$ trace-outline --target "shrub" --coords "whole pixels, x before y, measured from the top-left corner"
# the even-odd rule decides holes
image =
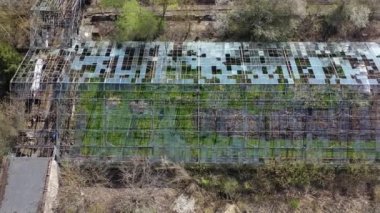
[[[223,193],[230,199],[235,198],[235,197],[238,192],[239,188],[239,184],[236,179],[232,178],[227,178],[222,181],[223,187],[222,185]]]
[[[160,22],[159,21],[154,14],[143,7],[135,0],[130,0],[125,3],[122,8],[121,14],[118,18],[117,23],[119,33],[118,38],[120,40],[151,40],[156,37],[161,26],[159,26]]]
[[[279,0],[244,0],[241,4],[242,5],[232,12],[228,20],[228,27],[227,32],[230,36],[246,40],[261,41],[283,41],[289,39],[293,34],[297,26],[297,20],[292,17],[297,14],[300,15],[304,14],[304,5],[297,3],[303,1],[285,0],[287,1]]]

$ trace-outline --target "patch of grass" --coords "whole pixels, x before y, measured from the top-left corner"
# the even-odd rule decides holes
[[[300,200],[296,198],[292,198],[291,200],[290,198],[289,204],[290,208],[294,210],[298,209],[300,205]]]

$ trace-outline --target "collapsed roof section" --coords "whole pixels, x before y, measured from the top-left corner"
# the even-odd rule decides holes
[[[27,53],[22,62],[16,74],[11,81],[11,86],[12,94],[22,99],[29,97],[34,97],[40,93],[43,93],[49,85],[59,86],[58,82],[69,69],[74,56],[70,51],[60,50],[54,50],[38,49],[36,50],[31,50]]]

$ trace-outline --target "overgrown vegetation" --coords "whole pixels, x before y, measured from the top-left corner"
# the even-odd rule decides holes
[[[23,48],[25,36],[25,25],[26,21],[25,17],[19,15],[25,10],[26,5],[20,4],[25,2],[21,1],[14,4],[8,5],[0,2],[0,100],[0,157],[7,155],[14,143],[15,142],[20,130],[24,127],[24,107],[23,103],[15,102],[10,103],[6,96],[9,89],[10,81],[17,69],[21,60],[21,55],[13,48],[16,46]]]
[[[348,1],[340,0],[331,5],[325,7],[318,5],[312,1],[307,2],[303,0],[242,0],[241,4],[228,16],[226,37],[230,38],[254,41],[278,41],[301,40],[312,40],[325,41],[331,39],[337,40],[342,39],[350,39],[362,37],[361,33],[363,29],[367,27],[371,19],[371,16],[375,9],[375,1],[371,0],[363,0],[359,1],[353,0]]]
[[[323,28],[322,33],[322,37],[325,41],[330,37],[337,35],[343,39],[346,39],[354,37],[360,37],[361,30],[365,28],[369,24],[370,18],[371,13],[373,13],[373,1],[352,1],[340,1],[337,5],[336,9],[330,13],[322,17]]]
[[[75,119],[78,124],[76,128],[80,127],[76,140],[82,145],[81,154],[87,156],[141,156],[160,157],[163,148],[170,159],[179,159],[189,161],[210,161],[214,159],[228,159],[232,156],[244,156],[241,152],[258,161],[293,159],[318,162],[324,159],[333,159],[368,160],[375,158],[376,141],[362,138],[359,142],[355,142],[355,137],[351,135],[342,141],[338,134],[331,132],[327,140],[325,139],[328,129],[340,129],[329,125],[329,121],[324,118],[329,112],[336,116],[341,116],[341,108],[347,108],[351,107],[352,113],[374,107],[376,103],[359,92],[348,88],[329,86],[320,87],[307,85],[287,86],[282,85],[264,86],[209,85],[205,86],[161,85],[139,85],[131,87],[123,91],[105,91],[94,84],[89,91],[83,91],[76,107],[77,115]],[[299,132],[301,125],[314,125],[326,131],[313,132],[313,138]],[[299,120],[288,121],[280,115],[285,113],[289,116],[294,116]],[[236,147],[242,150],[234,152],[232,147]],[[245,122],[247,123],[246,129],[242,129]],[[121,148],[131,146],[136,148]]]
[[[169,188],[183,189],[189,184],[191,180],[184,169],[177,165],[171,163],[157,162],[155,163],[138,158],[122,163],[108,163],[91,161],[74,164],[71,162],[63,162],[61,171],[60,180],[59,206],[58,209],[59,212],[75,212],[79,210],[87,212],[91,209],[97,211],[104,208],[104,212],[132,212],[150,209],[157,212],[158,208],[151,208],[157,202],[151,198],[150,189],[155,188],[162,191]],[[104,187],[118,189],[120,192],[124,189],[131,189],[129,195],[123,197],[116,192],[110,198],[111,203],[107,205],[103,201],[108,199],[101,194],[95,195],[102,199],[97,203],[83,199],[80,189],[93,187],[95,186],[100,188]],[[136,194],[132,192],[137,190],[140,194]],[[132,199],[126,199],[127,197]]]
[[[152,12],[141,6],[137,0],[130,0],[125,2],[122,7],[122,11],[117,21],[118,31],[118,40],[124,41],[127,40],[151,40],[155,38],[158,34],[158,32],[161,27],[159,24],[163,24],[158,20]]]
[[[9,89],[9,83],[11,79],[15,73],[20,62],[21,62],[21,58],[18,52],[12,47],[6,43],[2,42],[0,42],[0,96],[2,97]]]
[[[25,0],[20,0],[16,1],[0,1],[0,42],[3,42],[17,48],[27,48],[29,43],[29,28],[30,23],[29,20],[30,10],[32,5],[35,1]]]
[[[123,1],[117,0],[116,1],[110,0],[102,0],[101,5],[104,7],[115,8],[120,11],[120,15],[119,15],[116,23],[117,27],[117,40],[123,41],[128,40],[136,40],[147,41],[152,40],[159,36],[164,31],[165,23],[165,16],[168,9],[170,5],[175,5],[179,2],[176,0],[154,0],[147,2],[140,1],[134,0]],[[162,14],[158,15],[147,7],[146,8],[147,4],[161,9],[161,13]]]
[[[262,42],[269,41],[304,41],[302,40],[313,41],[363,40],[368,32],[372,32],[377,31],[370,26],[373,21],[373,15],[377,9],[376,0],[338,0],[328,4],[321,4],[315,1],[297,0],[238,0],[231,6],[232,11],[219,14],[213,18],[214,22],[209,26],[213,26],[213,32],[208,32],[214,35],[213,39],[224,40],[229,40],[258,41]],[[164,39],[168,36],[164,29],[166,29],[173,34],[181,34],[180,31],[188,36],[191,28],[190,24],[182,19],[186,20],[192,16],[191,10],[190,1],[166,0],[154,0],[150,1],[141,1],[133,6],[134,11],[145,11],[144,13],[149,14],[149,24],[143,20],[133,25],[130,20],[139,20],[139,17],[133,13],[128,13],[123,9],[117,23],[118,28],[121,33],[122,38],[132,40],[137,39],[141,40]],[[174,17],[176,25],[188,25],[188,27],[180,28],[171,26],[165,27],[166,14],[169,8],[174,5],[179,5],[186,10],[181,17]],[[123,1],[103,0],[103,5],[116,8],[124,8],[122,5],[129,4],[134,1]],[[137,34],[143,34],[146,36],[126,36],[123,32],[128,29]],[[150,25],[149,32],[145,27]]]
[[[209,190],[216,190],[226,196],[233,196],[235,194],[272,194],[292,189],[296,189],[306,191],[314,189],[318,189],[332,191],[336,193],[351,196],[357,196],[360,188],[362,184],[368,184],[373,186],[378,182],[377,177],[380,171],[374,166],[362,164],[351,164],[339,166],[329,165],[321,165],[298,163],[268,164],[256,167],[247,165],[239,166],[234,165],[230,166],[199,165],[186,167],[192,176],[196,177],[199,184]],[[237,182],[241,184],[233,184]]]
[[[227,36],[232,38],[255,41],[284,41],[289,39],[294,34],[299,18],[298,10],[304,11],[305,9],[303,5],[297,5],[297,3],[302,1],[285,0],[287,1],[279,0],[245,0],[237,9],[232,12],[227,23]]]
[[[10,103],[6,101],[2,100],[0,104],[0,157],[1,157],[7,154],[15,143],[20,130],[22,130],[25,124],[24,115],[25,117],[22,103],[16,102]]]
[[[239,165],[189,165],[181,166],[162,161],[154,163],[139,159],[133,159],[123,163],[102,163],[96,162],[64,163],[61,171],[59,199],[59,211],[77,211],[132,212],[140,210],[173,211],[181,197],[189,198],[182,205],[186,206],[194,200],[194,212],[203,212],[207,209],[212,212],[223,209],[227,203],[234,203],[242,212],[255,208],[287,211],[293,211],[301,207],[318,209],[325,208],[319,199],[326,201],[334,196],[337,201],[330,206],[338,206],[337,202],[343,199],[353,200],[359,197],[367,199],[366,204],[369,209],[376,209],[376,187],[380,170],[374,166],[362,164],[356,164],[336,166],[329,165],[288,164],[259,166]],[[304,202],[301,197],[314,195],[314,201],[312,205]],[[165,196],[164,201],[157,203],[158,196]],[[98,190],[96,195],[92,194],[93,190]],[[155,200],[150,192],[157,196]],[[115,189],[111,195],[111,189]]]

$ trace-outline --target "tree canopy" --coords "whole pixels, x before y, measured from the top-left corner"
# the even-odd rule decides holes
[[[154,39],[157,35],[159,30],[159,21],[157,17],[150,11],[143,7],[135,0],[129,0],[122,6],[122,10],[120,16],[118,17],[117,24],[119,32],[118,33],[118,40],[150,40]]]

